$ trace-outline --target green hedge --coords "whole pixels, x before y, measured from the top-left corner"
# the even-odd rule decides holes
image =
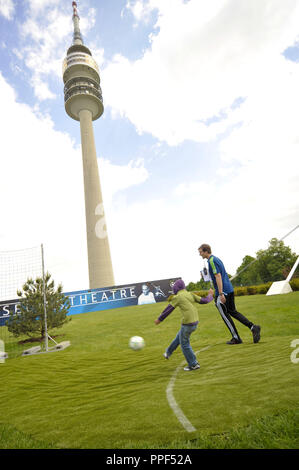
[[[255,286],[249,286],[235,287],[234,290],[235,296],[253,295],[260,294],[266,294],[272,284],[272,282],[267,283]],[[290,285],[293,291],[298,291],[299,289],[299,278],[295,278],[290,281]],[[202,297],[206,296],[208,294],[208,290],[201,290],[199,291],[192,291],[196,294]]]
[[[294,291],[298,291],[299,289],[299,278],[295,278],[290,281],[290,285],[293,290]]]

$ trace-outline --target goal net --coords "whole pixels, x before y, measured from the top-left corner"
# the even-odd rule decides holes
[[[23,286],[29,278],[35,279],[43,276],[43,248],[41,244],[40,246],[12,251],[0,252],[0,363],[5,361],[7,357],[11,358],[21,354],[25,349],[29,348],[27,337],[14,337],[8,330],[6,324],[9,316],[15,312],[18,307],[18,303],[20,299],[16,292],[22,290]]]

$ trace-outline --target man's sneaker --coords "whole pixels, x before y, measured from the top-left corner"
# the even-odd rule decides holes
[[[200,365],[198,362],[196,365],[192,366],[188,366],[184,367],[185,372],[186,371],[189,371],[193,370],[200,369]]]
[[[242,340],[240,339],[232,338],[231,340],[226,343],[226,344],[230,345],[237,344],[241,344],[242,342]]]
[[[169,357],[165,351],[163,354],[164,358],[168,360],[169,358]]]
[[[260,333],[261,327],[258,325],[253,325],[251,328],[251,329],[253,336],[253,341],[254,343],[258,343],[260,339]]]

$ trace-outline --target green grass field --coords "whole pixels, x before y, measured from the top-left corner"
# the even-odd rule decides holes
[[[190,341],[197,354],[202,369],[190,372],[183,371],[184,359],[179,348],[168,362],[161,355],[179,329],[180,319],[179,311],[175,311],[157,327],[153,321],[165,307],[165,303],[124,308],[73,316],[71,322],[55,332],[58,341],[71,340],[71,346],[63,351],[8,359],[0,365],[0,396],[1,404],[0,427],[0,448],[93,448],[97,449],[144,448],[154,449],[165,448],[251,448],[282,449],[299,448],[299,363],[291,362],[291,341],[299,337],[299,292],[284,295],[268,296],[260,295],[236,298],[237,308],[250,319],[262,327],[260,344],[253,344],[251,331],[236,321],[243,344],[231,346],[225,344],[230,337],[229,333],[213,304],[199,306],[200,325]],[[192,432],[186,431],[168,403],[166,389],[179,366],[173,389],[175,399],[181,410],[196,429]],[[147,346],[136,353],[128,348],[129,338],[135,334],[144,337]]]

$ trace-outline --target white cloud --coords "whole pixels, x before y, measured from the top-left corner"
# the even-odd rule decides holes
[[[102,185],[105,196],[105,207],[107,202],[111,206],[113,197],[116,193],[132,186],[140,184],[147,180],[149,175],[148,171],[144,166],[144,160],[142,159],[132,160],[128,162],[127,166],[113,164],[108,160],[104,158],[100,158],[98,164],[99,168],[99,172],[104,174],[105,178]]]
[[[6,18],[8,20],[12,20],[15,10],[15,6],[13,0],[0,0],[0,14]]]
[[[59,257],[66,262],[65,270],[68,270],[67,264],[73,257],[73,252],[84,239],[85,235],[80,222],[84,216],[84,209],[81,196],[83,190],[82,183],[80,154],[68,136],[54,130],[52,121],[48,118],[43,119],[35,114],[28,106],[18,102],[13,90],[0,75],[1,87],[1,100],[6,111],[0,118],[2,127],[7,130],[2,134],[0,171],[2,176],[2,182],[0,190],[1,200],[9,200],[9,204],[1,204],[1,220],[5,221],[0,230],[2,251],[24,248],[44,243],[47,266],[51,258]],[[78,263],[85,273],[84,259],[79,259]],[[75,282],[75,276],[70,275],[70,283]],[[62,279],[59,272],[58,280]]]
[[[176,196],[183,197],[190,195],[196,194],[199,197],[203,197],[203,199],[206,199],[207,195],[210,193],[212,184],[214,188],[214,184],[211,181],[208,183],[200,181],[200,182],[196,181],[196,182],[181,183],[174,189],[174,193]]]
[[[55,98],[55,94],[51,89],[51,80],[56,79],[62,80],[62,61],[66,53],[66,48],[72,44],[73,28],[72,21],[71,9],[61,8],[61,2],[58,0],[51,0],[46,2],[43,0],[28,0],[28,10],[26,16],[26,21],[21,25],[20,30],[23,45],[19,48],[17,53],[19,58],[22,57],[26,66],[30,71],[32,75],[31,84],[34,90],[36,97],[41,101]],[[95,17],[96,13],[94,8],[90,8],[80,22],[80,27],[84,36],[95,24]],[[99,58],[102,52],[98,51]]]
[[[51,99],[55,97],[54,92],[50,90],[49,81],[55,77],[61,79],[62,75],[62,58],[64,57],[65,43],[68,33],[71,41],[71,30],[70,17],[66,15],[62,15],[56,8],[46,14],[42,18],[34,11],[34,16],[29,16],[27,20],[21,27],[21,35],[24,46],[19,49],[18,54],[22,56],[25,64],[31,73],[31,84],[34,90],[36,97],[41,101],[45,99]]]
[[[59,5],[60,1],[61,0],[27,0],[31,14],[36,15],[38,14],[46,8],[50,6],[51,7]]]
[[[265,74],[270,79],[269,69],[273,75],[280,71],[277,67],[284,67],[284,62],[276,60],[284,49],[294,42],[298,34],[299,6],[296,0],[279,1],[261,0],[249,2],[245,0],[219,0],[215,2],[192,0],[185,2],[181,0],[161,2],[156,0],[152,0],[146,5],[160,10],[156,27],[158,32],[152,38],[151,48],[147,50],[142,58],[132,63],[127,58],[117,55],[102,74],[105,85],[105,100],[119,115],[128,117],[140,132],[148,132],[172,145],[176,145],[184,140],[207,141],[222,133],[231,126],[240,122],[239,110],[231,108],[237,98],[255,95],[256,91],[268,86],[262,78]],[[211,118],[218,116],[221,112],[223,118],[214,123]],[[131,8],[140,4],[130,2]],[[210,126],[204,121],[211,119]],[[118,76],[123,77],[120,83]]]
[[[41,79],[38,75],[32,76],[31,83],[35,91],[35,96],[41,101],[48,99],[54,99],[56,95],[50,91],[48,84]]]
[[[133,27],[137,27],[140,22],[148,23],[150,18],[151,13],[155,7],[156,6],[152,7],[151,2],[145,2],[142,0],[128,0],[126,5],[125,8],[132,13],[136,21],[136,22]]]
[[[46,269],[50,271],[57,282],[62,282],[66,291],[88,288],[87,253],[85,227],[85,212],[81,149],[76,147],[68,135],[55,130],[51,118],[36,114],[30,107],[19,102],[13,89],[0,74],[0,99],[5,112],[0,114],[0,125],[2,129],[1,146],[0,172],[1,176],[0,199],[8,202],[1,204],[0,217],[2,222],[0,229],[1,251],[17,250],[44,244]],[[120,191],[131,186],[142,183],[149,176],[142,160],[130,161],[127,166],[113,165],[104,157],[98,160],[108,225],[108,229],[113,229],[116,237],[122,239],[122,230],[116,221],[116,227],[110,227],[112,198]]]
[[[110,106],[113,114],[128,117],[139,133],[147,132],[170,145],[176,145],[188,139],[199,142],[209,141],[218,138],[221,159],[213,181],[207,185],[193,179],[181,183],[175,190],[171,201],[159,201],[160,213],[168,213],[167,222],[158,219],[162,227],[158,238],[147,223],[147,236],[157,247],[157,259],[164,260],[162,246],[171,252],[180,244],[177,261],[180,269],[194,280],[198,279],[190,252],[191,248],[204,241],[209,242],[220,255],[230,249],[230,255],[226,263],[232,275],[246,253],[253,255],[273,237],[279,238],[298,224],[299,176],[298,143],[299,65],[285,59],[281,53],[298,39],[299,3],[294,0],[284,2],[268,0],[220,0],[208,3],[200,0],[162,2],[151,0],[149,4],[160,11],[151,46],[140,60],[132,61],[118,54],[102,73],[105,90],[106,109]],[[298,238],[286,239],[295,251],[299,251]],[[181,222],[174,224],[181,209],[184,215]],[[146,240],[146,233],[140,228],[140,239]],[[176,196],[178,200],[176,208],[171,208]],[[149,256],[147,266],[152,266]]]

